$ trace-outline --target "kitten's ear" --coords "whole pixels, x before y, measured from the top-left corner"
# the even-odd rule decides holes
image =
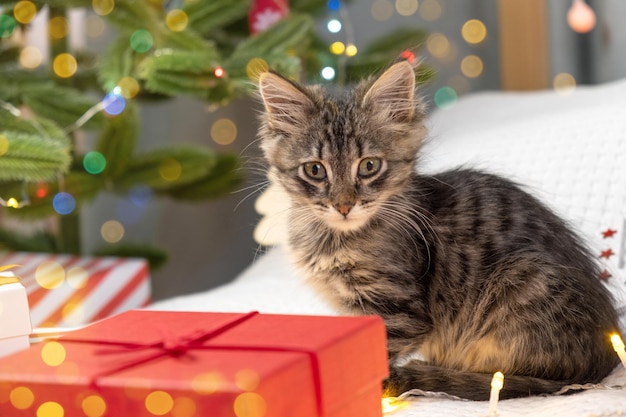
[[[412,119],[416,104],[414,101],[415,95],[415,73],[412,65],[406,61],[401,61],[394,64],[385,71],[372,85],[364,96],[362,103],[364,105],[370,105],[387,112],[389,117],[394,121],[403,122],[409,121]]]
[[[262,73],[259,79],[259,90],[265,107],[268,123],[271,128],[277,129],[286,132],[291,132],[305,121],[309,111],[314,105],[310,98],[294,84],[279,75],[270,72]]]

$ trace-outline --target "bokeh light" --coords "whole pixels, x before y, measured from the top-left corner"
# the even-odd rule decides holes
[[[440,108],[445,109],[443,108],[448,108],[452,106],[456,103],[458,97],[456,91],[452,88],[448,86],[445,86],[440,88],[435,92],[434,97],[435,104]]]
[[[337,41],[331,44],[329,48],[331,52],[332,53],[336,55],[340,55],[344,53],[345,50],[345,46],[343,42]]]
[[[395,4],[395,8],[398,13],[403,16],[410,16],[416,13],[418,9],[418,0],[396,0]]]
[[[152,48],[153,44],[153,38],[149,31],[142,29],[138,29],[131,34],[130,41],[131,48],[135,51],[140,53],[144,53],[148,51]]]
[[[41,354],[41,358],[43,362],[47,365],[52,367],[56,367],[60,365],[64,362],[66,357],[66,353],[65,349],[62,344],[56,341],[49,341],[42,347]]]
[[[123,225],[119,221],[113,220],[109,220],[104,223],[101,227],[101,235],[104,240],[109,243],[116,243],[120,241],[123,237],[125,233],[125,229]]]
[[[596,21],[596,17],[592,8],[583,1],[573,1],[571,6],[567,13],[567,21],[572,30],[579,33],[586,33],[591,31],[595,27]]]
[[[426,47],[429,53],[433,56],[439,58],[444,58],[450,54],[450,43],[448,39],[444,34],[440,33],[432,33],[427,37],[426,42]]]
[[[574,76],[568,73],[563,72],[556,75],[553,80],[553,87],[558,94],[566,95],[572,93],[575,89],[577,84]]]
[[[134,78],[129,76],[125,76],[119,80],[118,85],[121,94],[124,98],[129,99],[136,97],[140,90],[140,86],[138,81]]]
[[[79,289],[83,288],[86,284],[89,277],[89,273],[83,268],[79,266],[68,268],[66,276],[66,282],[70,287],[75,289]]]
[[[16,198],[10,197],[6,202],[6,206],[12,208],[17,208],[19,207],[19,203]]]
[[[129,191],[128,195],[130,200],[135,206],[140,207],[144,207],[149,204],[152,198],[153,194],[151,188],[145,185],[138,184],[132,187]]]
[[[174,402],[170,394],[164,391],[154,391],[146,396],[145,401],[145,406],[148,411],[154,415],[160,416],[169,413],[172,409],[174,405]]]
[[[103,154],[97,151],[91,151],[86,153],[83,159],[83,164],[84,168],[88,173],[93,174],[98,174],[102,172],[106,167],[106,159]]]
[[[126,105],[126,101],[121,93],[122,92],[121,88],[117,87],[113,92],[106,94],[102,101],[103,111],[112,116],[118,115],[124,111]]]
[[[358,51],[357,47],[353,44],[350,44],[346,46],[345,54],[350,57],[355,56],[358,52]]]
[[[76,206],[75,200],[73,196],[66,192],[58,192],[53,198],[53,207],[56,212],[61,215],[65,215],[69,214],[73,212]]]
[[[36,417],[64,417],[64,409],[60,404],[53,401],[48,401],[50,402],[45,402],[39,406],[36,413]]]
[[[246,392],[237,396],[234,402],[233,406],[236,417],[265,417],[267,406],[264,398],[256,392]]]
[[[332,19],[328,21],[327,26],[328,31],[332,33],[337,33],[341,31],[342,27],[342,26],[341,22],[337,19]]]
[[[259,386],[260,380],[259,374],[255,371],[250,369],[242,369],[235,374],[235,385],[241,389],[245,391],[253,391]]]
[[[91,14],[86,17],[85,26],[85,32],[88,37],[93,38],[98,38],[103,35],[105,28],[105,22],[100,16]]]
[[[340,1],[338,0],[328,0],[327,5],[328,9],[331,11],[338,11],[340,8]]]
[[[67,53],[61,53],[54,58],[53,63],[53,70],[56,75],[61,78],[68,78],[73,76],[76,72],[78,67],[76,59],[71,54]]]
[[[63,284],[65,280],[65,271],[62,265],[53,261],[45,261],[38,265],[35,271],[35,280],[40,287],[50,290],[57,288]]]
[[[217,78],[221,78],[225,76],[225,70],[221,67],[216,67],[214,70],[214,76]]]
[[[480,43],[484,41],[487,35],[487,30],[485,24],[481,21],[477,19],[472,19],[465,22],[462,27],[461,32],[463,39],[467,42],[471,44],[476,44]]]
[[[30,408],[35,400],[33,392],[29,388],[21,386],[19,386],[11,390],[9,397],[10,402],[13,407],[20,410],[24,410]]]
[[[326,80],[330,80],[334,79],[335,75],[335,69],[329,66],[325,66],[327,67],[322,68],[321,73],[320,72],[322,78],[323,78]]]
[[[176,181],[180,176],[182,172],[182,167],[179,161],[175,159],[166,159],[160,164],[158,168],[159,174],[161,178],[167,181]]]
[[[0,135],[0,157],[7,153],[9,149],[10,144],[8,139],[5,135],[1,134]]]
[[[69,28],[67,19],[62,16],[56,16],[49,20],[48,25],[48,29],[50,37],[55,40],[59,40],[64,38],[67,36]]]
[[[481,75],[484,67],[483,62],[481,58],[475,55],[469,55],[464,57],[460,64],[461,72],[467,77],[471,78],[475,78]]]
[[[20,1],[15,4],[13,11],[14,17],[19,23],[26,24],[30,23],[33,20],[37,13],[37,9],[34,3],[30,1]]]
[[[249,79],[256,81],[262,73],[266,73],[269,69],[269,65],[265,60],[261,58],[256,57],[247,62],[246,69],[246,73]]]
[[[43,60],[43,57],[41,52],[37,47],[33,46],[25,46],[20,52],[19,61],[21,66],[27,69],[34,69],[40,66]]]
[[[37,186],[35,193],[36,197],[41,199],[47,196],[49,191],[48,184],[47,184],[43,182],[39,182]]]
[[[174,399],[174,406],[171,412],[173,417],[192,417],[197,416],[197,407],[195,402],[193,399],[186,397],[178,397]]]
[[[220,390],[225,382],[223,377],[220,373],[216,372],[207,372],[196,375],[192,378],[191,383],[191,387],[194,392],[201,395],[209,395]]]
[[[107,409],[106,404],[103,398],[98,395],[89,395],[82,400],[81,406],[83,413],[88,417],[100,417],[104,415]]]
[[[166,18],[166,24],[169,29],[175,32],[179,32],[185,30],[188,24],[189,19],[187,14],[185,11],[178,9],[173,9],[167,13]]]
[[[422,18],[427,21],[434,21],[440,18],[443,12],[442,7],[438,0],[424,0],[421,4],[419,8],[419,13]]]
[[[0,14],[0,38],[7,38],[12,35],[16,28],[17,24],[14,18],[8,15]]]
[[[95,13],[101,16],[105,16],[111,13],[114,9],[115,5],[114,0],[92,0],[92,7]]]
[[[222,118],[215,121],[212,125],[210,130],[210,134],[214,142],[220,145],[228,145],[232,143],[236,140],[237,134],[237,127],[235,123],[231,120],[227,118]]]
[[[447,85],[454,89],[458,96],[469,92],[471,88],[471,84],[467,77],[458,74],[454,75],[448,80]]]
[[[374,0],[371,6],[371,14],[374,19],[378,21],[386,21],[390,19],[393,15],[394,11],[394,7],[392,3],[388,0]]]

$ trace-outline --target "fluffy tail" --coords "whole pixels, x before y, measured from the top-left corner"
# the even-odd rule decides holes
[[[397,396],[412,389],[419,389],[425,391],[444,392],[454,396],[479,401],[489,400],[491,386],[492,374],[468,372],[426,365],[418,361],[413,361],[401,367],[392,367],[389,379],[386,381],[385,394],[389,396]],[[527,376],[505,375],[504,386],[500,393],[500,399],[523,397],[541,394],[555,393],[572,381],[556,381]]]

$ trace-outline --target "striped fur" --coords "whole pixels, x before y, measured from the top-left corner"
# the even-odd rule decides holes
[[[414,93],[414,69],[406,62],[398,62],[379,76],[340,94],[313,87],[300,86],[270,72],[261,76],[259,89],[265,105],[260,131],[262,146],[272,174],[291,195],[290,248],[295,264],[324,296],[343,314],[378,314],[386,321],[391,375],[386,382],[389,395],[415,388],[444,392],[475,400],[488,400],[491,375],[496,371],[504,371],[506,384],[500,395],[504,398],[554,392],[566,384],[599,382],[619,363],[610,345],[609,335],[617,331],[617,317],[608,292],[597,278],[598,267],[583,243],[562,220],[511,181],[489,174],[470,170],[454,170],[433,176],[420,175],[417,155],[425,135],[423,107]]]

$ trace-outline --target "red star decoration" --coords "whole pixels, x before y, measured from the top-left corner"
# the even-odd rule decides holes
[[[617,232],[617,230],[609,229],[605,230],[607,231],[602,232],[603,238],[609,238],[614,236]]]
[[[612,249],[610,247],[609,249],[602,251],[600,255],[600,258],[606,258],[606,259],[610,258],[610,256],[614,255],[614,253]]]
[[[603,271],[598,274],[598,278],[603,281],[607,281],[610,277],[612,277],[611,273],[608,270],[604,269]]]

